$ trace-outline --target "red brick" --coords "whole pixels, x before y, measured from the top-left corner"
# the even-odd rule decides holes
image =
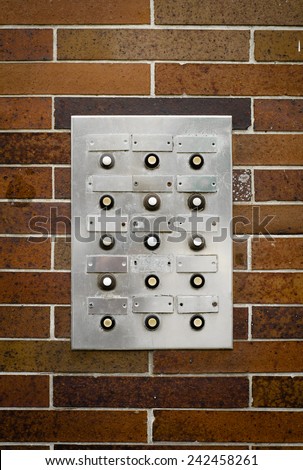
[[[10,129],[50,129],[52,124],[52,103],[51,98],[47,98],[35,97],[37,98],[26,97],[8,98],[0,97],[0,128],[5,130]]]
[[[56,238],[54,244],[55,242],[55,258],[54,262],[56,271],[57,270],[70,270],[71,268],[71,240],[67,238]]]
[[[51,168],[36,168],[30,167],[22,168],[0,167],[0,198],[11,199],[35,199],[52,198],[52,172]]]
[[[35,239],[31,242],[26,238],[10,237],[8,238],[0,237],[0,269],[50,269],[51,263],[51,245],[49,239],[41,243],[35,243]]]
[[[202,445],[198,443],[191,445],[183,445],[157,444],[153,443],[149,444],[130,444],[127,443],[123,444],[89,444],[91,445],[83,444],[54,444],[54,450],[112,450],[180,450],[238,450],[248,450],[250,446],[238,445],[224,445],[209,443],[206,445]],[[0,449],[4,449],[5,446],[0,446]]]
[[[0,407],[49,407],[49,376],[38,376],[32,375],[28,376],[24,375],[0,375]]]
[[[33,61],[37,60],[39,61],[52,60],[53,56],[53,31],[50,29],[4,29],[0,31],[0,60],[3,61],[24,61],[29,60]]]
[[[58,338],[70,338],[71,334],[71,308],[69,307],[62,307],[58,306],[56,307],[55,308],[55,336]]]
[[[254,407],[287,408],[303,408],[303,377],[286,377],[282,376],[276,377],[253,377],[252,387],[253,405]]]
[[[242,240],[238,242],[234,240],[233,243],[233,268],[238,270],[243,269],[247,269],[247,240]]]
[[[255,201],[270,201],[274,200],[279,201],[303,201],[303,170],[255,170],[254,174],[255,192]]]
[[[245,307],[234,307],[233,312],[233,335],[234,339],[247,339],[248,337],[248,309]]]
[[[255,50],[255,59],[258,61],[303,61],[302,54],[299,47],[299,43],[303,43],[303,31],[291,31],[287,30],[283,31],[273,30],[275,31],[265,30],[260,30],[254,32]]]
[[[261,238],[255,238],[252,242],[252,265],[253,269],[263,270],[268,269],[268,270],[287,269],[303,269],[303,238],[275,238],[271,239]]]
[[[0,306],[0,329],[2,338],[48,338],[50,330],[50,311],[49,307],[28,306]]]
[[[252,335],[254,338],[267,339],[303,339],[303,307],[294,307],[290,306],[276,307],[264,307],[260,306],[258,307],[253,307],[252,331]]]
[[[289,99],[260,99],[254,101],[254,109],[255,117],[254,126],[255,130],[274,131],[303,131],[303,121],[302,117],[303,109],[303,100]]]
[[[55,198],[60,199],[70,199],[71,197],[71,172],[70,168],[56,168],[55,171]]]

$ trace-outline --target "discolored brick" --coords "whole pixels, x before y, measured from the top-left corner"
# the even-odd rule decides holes
[[[56,168],[55,171],[55,198],[60,199],[70,199],[71,195],[71,172],[70,168]]]
[[[237,202],[238,201],[250,201],[252,196],[251,191],[251,170],[233,170],[233,200]]]
[[[57,303],[59,298],[62,304],[70,304],[70,273],[38,272],[39,273],[28,272],[0,272],[0,303],[11,303],[20,304],[24,303],[35,304],[33,303],[46,304]]]
[[[155,20],[156,24],[184,24],[209,25],[213,24],[218,25],[226,24],[235,25],[297,25],[299,26],[303,24],[302,4],[300,0],[292,0],[278,3],[274,0],[269,0],[265,2],[262,0],[254,0],[252,3],[245,0],[216,0],[216,2],[209,0],[155,0]]]
[[[1,236],[0,241],[0,269],[50,269],[51,263],[51,248],[50,239],[46,240],[42,243],[34,243],[25,238],[12,237],[6,238]]]
[[[300,65],[236,64],[162,64],[156,64],[155,73],[156,95],[215,95],[219,96],[226,95],[232,95],[236,96],[247,95],[259,96],[264,95],[269,95],[273,96],[284,95],[301,96],[303,91],[302,70]]]
[[[205,442],[276,442],[300,442],[301,438],[301,430],[303,423],[303,414],[299,412],[234,411],[168,411],[163,410],[159,411],[155,411],[155,419],[153,427],[153,431],[154,441]]]
[[[52,103],[51,98],[35,97],[36,98],[28,97],[0,97],[0,128],[5,130],[10,129],[50,129],[52,124],[51,114],[52,116]]]
[[[97,94],[140,95],[149,94],[150,90],[150,66],[147,64],[119,63],[55,63],[14,63],[0,64],[0,84],[1,94],[67,94],[71,95],[76,94]]]
[[[87,373],[91,372],[102,373],[146,373],[148,370],[148,356],[146,351],[83,351],[71,350],[70,342],[57,340],[53,341],[32,340],[32,341],[3,341],[0,341],[0,369],[4,372],[70,372],[79,373],[83,372]]]
[[[303,408],[303,377],[288,377],[282,376],[276,377],[253,377],[252,387],[253,405],[255,407],[299,408]]]
[[[49,377],[45,376],[29,375],[31,376],[21,375],[0,375],[0,407],[49,407]]]
[[[66,203],[59,203],[23,202],[6,202],[0,203],[0,233],[39,235],[39,240],[29,236],[29,241],[39,243],[45,240],[50,233],[54,233],[61,234],[70,233],[70,204]]]
[[[0,411],[0,419],[3,424],[0,433],[0,438],[2,442],[8,442],[12,441],[23,442],[110,442],[146,442],[146,412],[142,411],[81,411],[71,410],[65,411],[44,410],[42,411],[30,410],[23,411]]]
[[[27,306],[0,306],[0,329],[2,338],[48,338],[50,329],[50,311],[49,307]]]
[[[58,129],[70,129],[72,115],[137,115],[220,115],[233,115],[233,129],[245,129],[251,125],[251,119],[250,98],[98,98],[77,98],[61,97],[55,99],[55,127]]]
[[[259,306],[257,307],[253,307],[252,328],[252,334],[253,338],[268,339],[303,339],[303,307],[282,306],[276,307],[265,307]]]
[[[54,407],[93,407],[132,408],[199,408],[203,407],[212,408],[235,408],[248,406],[248,379],[243,377],[194,377],[178,378],[172,377],[168,378],[162,377],[85,377],[73,376],[54,377]],[[127,395],[124,390],[128,390]]]
[[[245,307],[234,307],[233,310],[233,336],[234,340],[239,339],[247,339],[248,337],[248,309]]]
[[[155,351],[153,356],[154,364],[154,373],[159,374],[194,374],[217,373],[249,373],[256,372],[263,373],[267,372],[271,373],[280,372],[303,372],[303,367],[301,357],[302,342],[298,341],[251,341],[242,341],[234,343],[232,350],[204,350]]]
[[[238,135],[233,135],[233,161],[234,165],[265,165],[269,166],[274,165],[301,165],[303,161],[303,134],[285,134],[240,134]]]
[[[55,336],[58,338],[70,338],[71,334],[71,309],[70,307],[56,306],[54,311],[55,313]]]
[[[0,32],[0,61],[24,61],[28,60],[35,61],[41,61],[52,60],[53,56],[53,31],[50,29],[2,29]]]
[[[293,99],[257,99],[254,103],[254,111],[255,117],[254,126],[255,130],[274,131],[303,131],[303,100]]]
[[[282,444],[284,445],[277,446],[279,445],[259,445],[251,446],[251,449],[254,450],[254,449],[261,450],[286,450],[284,451],[291,450],[302,450],[303,448],[303,446],[293,445],[292,444],[288,445]]]
[[[0,198],[11,199],[35,199],[52,198],[52,172],[51,168],[38,168],[30,167],[22,168],[0,167]]]
[[[274,239],[258,238],[253,239],[252,244],[252,268],[255,269],[269,270],[286,269],[303,269],[303,238],[275,238]]]
[[[270,201],[274,200],[281,201],[303,201],[303,170],[255,170],[254,174],[255,194],[255,201]]]
[[[238,242],[235,239],[233,242],[233,268],[238,270],[239,269],[247,269],[247,240],[242,240]]]
[[[56,238],[55,241],[55,269],[62,270],[70,270],[71,268],[71,240],[66,238]]]
[[[92,444],[88,445],[78,444],[54,444],[54,450],[122,450],[244,450],[249,449],[249,446],[239,445],[229,445],[209,443],[206,445],[202,445],[198,443],[191,445],[183,445],[157,444],[153,443],[144,445],[145,444],[130,444],[126,443],[122,445],[112,444]],[[4,448],[0,446],[0,449]]]
[[[255,59],[258,61],[270,62],[268,61],[303,61],[302,53],[300,49],[303,42],[303,31],[291,31],[287,30],[283,31],[273,30],[275,31],[265,30],[260,30],[254,32],[255,50]]]
[[[235,60],[240,61],[248,61],[249,55],[249,31],[217,30],[187,30],[132,29],[118,29],[114,30],[104,29],[58,29],[58,60],[65,60],[166,60],[196,60],[229,61]]]
[[[3,164],[70,164],[70,135],[67,133],[43,133],[39,132],[31,133],[21,133],[0,133],[0,159]]]
[[[239,303],[249,303],[256,304],[269,303],[267,304],[276,303],[282,304],[295,303],[303,303],[303,273],[262,273],[234,272],[234,302]]]

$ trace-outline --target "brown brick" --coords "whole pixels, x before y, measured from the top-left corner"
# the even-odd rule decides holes
[[[45,240],[49,233],[56,233],[61,234],[70,233],[70,204],[66,203],[14,202],[5,202],[0,204],[0,212],[1,216],[0,221],[0,233],[33,234],[40,235],[42,240]],[[34,237],[29,237],[32,242]]]
[[[233,170],[233,200],[237,202],[238,201],[250,201],[252,196],[251,191],[251,171],[242,169],[240,170]]]
[[[51,98],[47,98],[35,97],[37,98],[26,97],[8,98],[0,97],[0,128],[5,130],[10,129],[47,129],[51,128],[52,122],[51,116],[52,114],[52,103]]]
[[[254,342],[243,341],[234,343],[233,350],[203,350],[154,351],[154,373],[161,374],[189,374],[222,373],[273,372],[303,372],[303,366],[301,358],[302,354],[302,342],[288,341],[256,341]]]
[[[69,307],[62,307],[58,306],[56,307],[55,308],[55,336],[58,338],[70,338],[71,334],[71,308]]]
[[[22,168],[0,167],[0,198],[11,199],[33,199],[52,198],[52,172],[51,168],[36,168],[30,167]]]
[[[155,74],[156,92],[157,95],[220,95],[252,95],[256,96],[267,95],[275,96],[278,95],[286,95],[301,96],[303,91],[302,70],[301,65],[274,65],[260,64],[256,65],[250,64],[187,64],[183,65],[177,64],[156,64]]]
[[[288,306],[284,307],[253,307],[252,334],[254,338],[267,339],[303,339],[303,307],[292,307]]]
[[[241,61],[247,61],[249,57],[249,31],[215,30],[173,30],[120,29],[116,30],[100,29],[65,29],[58,31],[58,60],[65,60],[157,60],[184,60]]]
[[[49,337],[50,319],[50,312],[48,307],[36,307],[32,306],[28,307],[24,306],[0,306],[0,325],[1,337],[10,338],[45,338]]]
[[[255,130],[276,131],[303,131],[303,121],[302,117],[303,113],[303,100],[289,99],[258,99],[260,100],[255,100],[254,105],[255,120],[254,125]]]
[[[233,135],[233,165],[301,165],[303,161],[303,135],[285,134],[258,134],[242,135]]]
[[[56,168],[55,171],[55,198],[60,199],[70,199],[71,197],[71,172],[70,168]]]
[[[52,60],[53,54],[53,33],[51,29],[4,29],[0,31],[0,61],[9,61],[11,60],[16,61],[20,60],[24,61],[29,60],[33,61],[37,60],[39,61]]]
[[[236,339],[247,339],[248,337],[248,309],[245,307],[234,307],[233,312],[233,338]]]
[[[285,269],[303,269],[303,238],[276,238],[272,239],[260,238],[255,238],[252,242],[252,265],[253,269],[265,270],[266,269],[270,270]]]
[[[302,4],[300,0],[292,0],[278,3],[274,0],[269,0],[265,2],[262,0],[254,0],[252,3],[245,0],[216,0],[216,2],[209,0],[155,0],[155,20],[156,24],[183,24],[220,25],[224,24],[239,25],[303,25]]]
[[[297,442],[301,440],[301,431],[303,424],[303,414],[299,412],[231,411],[162,411],[155,411],[155,419],[153,429],[154,441],[205,442],[229,442],[233,441],[238,442]]]
[[[40,340],[36,341],[3,341],[0,341],[0,363],[2,372],[72,372],[76,373],[80,372],[113,373],[145,373],[148,369],[148,356],[146,351],[81,351],[71,350],[70,342],[66,341],[44,341]]]
[[[233,243],[233,265],[234,269],[247,269],[247,240],[242,240],[238,242],[234,240]]]
[[[303,31],[280,31],[260,30],[254,32],[255,48],[255,59],[258,61],[263,61],[267,62],[274,61],[303,61],[302,53],[300,50],[299,43],[303,43]]]
[[[140,411],[74,411],[76,410],[60,411],[46,410],[41,411],[29,410],[23,411],[0,411],[0,419],[3,424],[0,433],[0,438],[2,442],[18,441],[23,442],[101,442],[103,441],[108,442],[146,442],[146,412]]]
[[[303,201],[303,170],[255,170],[254,176],[255,188],[255,201],[269,201],[273,200],[282,201]]]
[[[0,269],[50,269],[51,261],[51,248],[50,239],[46,240],[42,243],[36,243],[28,241],[26,238],[10,237],[8,238],[0,237]]]
[[[234,233],[237,234],[276,234],[302,234],[303,219],[303,215],[301,207],[297,205],[272,205],[262,205],[258,206],[240,205],[235,205],[233,210],[234,220]]]
[[[12,445],[8,444],[10,445],[0,445],[0,450],[50,450],[50,446],[36,445],[30,445],[32,444],[26,445]]]
[[[0,407],[49,407],[49,376],[36,376],[32,375],[28,376],[22,375],[0,375]]]
[[[159,377],[90,377],[70,376],[62,377],[54,377],[54,406],[61,407],[101,407],[124,408],[206,408],[235,408],[248,406],[248,379],[243,377],[198,377],[191,378]]]
[[[254,303],[258,304],[267,303],[277,303],[281,304],[294,303],[303,303],[303,273],[262,273],[234,272],[234,302],[239,303]]]
[[[55,98],[55,127],[59,129],[70,129],[72,115],[131,115],[135,114],[142,115],[213,115],[233,115],[233,129],[246,129],[250,126],[251,120],[251,104],[249,98],[142,98],[74,98],[64,97],[62,98]]]
[[[70,303],[70,273],[55,273],[47,272],[43,273],[21,272],[0,272],[0,303],[27,303],[31,304],[35,303],[44,304],[57,303],[58,301],[63,304]]]
[[[253,405],[255,407],[299,408],[303,408],[303,377],[283,377],[253,377],[252,387]]]
[[[267,445],[251,446],[251,449],[254,450],[254,449],[261,450],[302,450],[303,448],[303,446],[293,445],[286,445],[284,444],[280,446],[277,445],[273,446],[274,445],[267,446]]]
[[[150,66],[146,64],[117,63],[113,64],[103,63],[38,63],[29,63],[25,64],[21,63],[8,63],[6,64],[0,64],[0,87],[2,94],[113,94],[126,95],[133,94],[140,95],[149,94],[150,90]]]
[[[83,444],[70,444],[72,445],[64,444],[54,444],[54,450],[122,450],[248,450],[250,446],[238,445],[224,445],[209,443],[206,445],[202,445],[198,443],[191,445],[184,445],[182,442],[182,445],[158,444],[153,443],[144,445],[142,444],[130,444],[126,443],[122,445],[112,444],[89,444],[91,445]],[[4,449],[5,446],[0,446],[0,449]]]
[[[70,163],[70,135],[67,133],[0,133],[0,157],[2,164],[66,164]]]
[[[1,20],[1,24],[48,24],[50,25],[57,24],[144,24],[149,23],[150,17],[149,0],[129,0],[126,5],[124,0],[100,0],[96,6],[96,0],[86,0],[84,4],[82,0],[53,0],[47,3],[28,0],[24,3],[20,3],[19,0],[2,0],[1,6],[2,10]]]
[[[70,270],[71,268],[71,240],[66,238],[56,238],[55,243],[55,269],[60,270]]]

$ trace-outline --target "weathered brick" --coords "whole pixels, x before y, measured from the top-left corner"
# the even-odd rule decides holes
[[[233,201],[250,201],[252,196],[251,191],[251,170],[233,170]]]
[[[70,134],[66,133],[46,133],[37,132],[33,133],[0,133],[0,159],[2,164],[66,164],[70,163]]]
[[[154,373],[159,374],[193,374],[216,373],[225,373],[272,372],[303,372],[303,366],[301,358],[302,341],[242,341],[234,343],[233,350],[199,350],[159,351],[154,351]]]
[[[0,241],[0,269],[50,269],[51,263],[51,248],[50,239],[46,240],[42,243],[35,243],[34,240],[32,242],[25,238],[12,237],[6,238],[1,236]]]
[[[132,442],[146,442],[146,412],[142,411],[91,411],[59,410],[55,411],[51,410],[35,411],[36,410],[17,411],[0,411],[0,417],[2,424],[0,434],[0,438],[2,442],[69,442],[119,442],[123,441]]]
[[[53,31],[50,29],[2,29],[0,32],[0,61],[9,61],[11,60],[16,61],[20,60],[24,61],[29,60],[33,61],[37,60],[41,61],[52,60],[53,54]]]
[[[246,135],[242,134],[240,135],[233,135],[233,161],[234,165],[291,165],[301,165],[303,161],[303,135],[301,134],[296,135],[292,134],[254,134]]]
[[[182,444],[182,448],[180,445],[158,444],[153,443],[144,445],[145,444],[130,444],[127,443],[123,444],[89,444],[91,445],[83,444],[54,444],[54,450],[122,450],[244,450],[249,449],[249,446],[239,445],[224,445],[209,443],[207,445],[203,445],[196,443],[193,445],[186,445]],[[0,449],[4,449],[4,446],[0,446]]]
[[[21,306],[0,306],[0,329],[2,338],[45,338],[49,337],[50,323],[50,311],[49,307]]]
[[[214,408],[235,408],[248,406],[248,379],[243,377],[196,377],[192,378],[138,377],[91,377],[67,376],[56,376],[54,380],[54,406],[61,407],[88,407],[137,408],[199,408],[203,407]],[[127,395],[124,390],[128,390]]]
[[[269,95],[273,96],[284,95],[301,96],[303,91],[302,70],[300,65],[237,64],[162,64],[156,64],[155,73],[156,95],[215,95],[219,96],[226,95],[232,95],[236,96],[247,95],[261,96],[262,95]]]
[[[119,29],[115,30],[103,29],[58,29],[58,60],[65,60],[157,60],[187,60],[247,61],[249,57],[249,31],[215,30],[173,30]]]
[[[283,1],[278,4],[275,0],[269,0],[265,2],[262,0],[254,0],[252,3],[245,0],[217,0],[214,2],[211,0],[155,0],[155,18],[156,24],[183,24],[220,25],[224,24],[239,25],[303,25],[302,5],[300,0]]]
[[[70,338],[71,334],[71,309],[70,307],[56,306],[55,309],[55,336],[58,338]]]
[[[253,406],[256,407],[299,408],[303,408],[303,377],[287,377],[281,376],[279,377],[253,377],[252,388]]]
[[[0,375],[0,407],[49,407],[49,377],[45,376],[29,375],[31,376],[21,375]]]
[[[43,304],[49,304],[58,302],[58,298],[62,304],[70,304],[70,273],[59,273],[47,272],[43,273],[23,272],[0,272],[0,303],[13,303],[20,304],[27,303],[32,304],[36,303]]]
[[[238,242],[234,240],[233,243],[233,268],[236,269],[247,269],[247,240],[242,240]]]
[[[71,195],[71,172],[70,168],[56,168],[55,171],[55,198],[60,199],[70,199]]]
[[[274,131],[303,131],[303,121],[302,117],[303,113],[303,100],[293,99],[257,99],[254,103],[254,111],[255,117],[254,126],[255,130]]]
[[[265,307],[259,306],[257,307],[253,307],[252,332],[252,336],[255,338],[266,339],[303,339],[303,307],[293,307],[289,306],[281,307]]]
[[[303,61],[302,53],[298,45],[303,43],[303,31],[291,31],[287,30],[283,31],[273,30],[275,31],[265,30],[260,30],[254,32],[255,50],[255,59],[258,61],[263,61],[267,62],[272,61]]]
[[[255,238],[252,242],[252,268],[262,270],[269,269],[267,270],[288,269],[303,269],[303,238],[274,238],[269,239],[265,238]]]
[[[40,24],[44,25],[63,24],[140,24],[150,23],[150,4],[149,0],[129,0],[126,4],[124,0],[99,0],[97,4],[95,0],[86,0],[84,4],[82,0],[54,0],[46,3],[33,0],[28,0],[21,4],[19,0],[2,0],[1,7],[1,17],[0,24]]]
[[[129,95],[133,94],[140,95],[149,94],[150,90],[150,66],[147,64],[117,63],[113,64],[103,63],[27,63],[8,63],[6,64],[0,64],[0,84],[1,94],[74,94],[108,94]]]
[[[248,309],[245,307],[234,307],[233,312],[233,338],[236,339],[247,339],[248,337]]]
[[[0,341],[0,369],[4,372],[72,372],[76,373],[80,372],[113,373],[144,373],[148,371],[148,356],[146,351],[83,351],[71,350],[70,342],[57,340],[53,341],[44,341],[40,340],[36,341],[24,341],[20,340],[14,341],[3,341]]]
[[[71,240],[67,238],[56,238],[55,241],[55,269],[62,270],[70,270],[71,268]]]
[[[254,303],[258,304],[267,303],[277,303],[281,304],[296,303],[303,303],[303,273],[262,273],[234,272],[234,302],[239,303]]]
[[[255,170],[254,174],[255,194],[255,201],[269,201],[273,200],[282,201],[303,201],[303,170]]]
[[[297,442],[301,440],[301,430],[303,423],[303,414],[299,412],[231,411],[162,411],[155,411],[155,419],[153,429],[154,441],[201,442],[229,442],[233,441],[238,442]]]
[[[30,167],[22,168],[0,167],[0,197],[7,199],[35,199],[52,198],[52,172],[51,168],[38,168]]]
[[[135,114],[140,115],[211,115],[233,115],[233,129],[245,129],[250,126],[251,120],[250,98],[71,98],[65,97],[63,98],[55,98],[55,126],[59,129],[70,129],[72,115],[131,115]]]
[[[50,450],[50,446],[42,445],[34,445],[28,444],[30,445],[13,445],[10,444],[6,445],[0,445],[0,450]]]
[[[0,97],[0,129],[47,129],[51,128],[52,122],[51,116],[52,114],[52,103],[51,98],[47,98],[37,97],[33,98],[29,97],[20,97],[12,98]]]

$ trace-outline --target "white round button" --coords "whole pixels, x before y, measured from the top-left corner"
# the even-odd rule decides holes
[[[193,322],[194,326],[197,328],[201,328],[201,327],[203,324],[203,322],[201,318],[196,317]]]
[[[151,206],[155,206],[157,203],[157,199],[153,196],[151,196],[148,200],[149,205]]]
[[[110,166],[112,162],[112,160],[110,156],[109,155],[105,155],[102,159],[102,164],[105,166]]]
[[[103,280],[103,285],[107,287],[111,286],[112,284],[112,279],[109,277],[104,277]]]
[[[104,237],[103,240],[102,239],[104,245],[106,246],[110,246],[112,243],[112,239],[109,237]]]
[[[199,197],[195,197],[192,201],[193,205],[197,207],[201,204],[201,199]]]
[[[152,236],[147,239],[147,244],[151,247],[153,247],[157,245],[158,241],[155,237]]]
[[[199,246],[203,245],[202,244],[202,239],[198,237],[197,237],[193,239],[193,244],[198,247]]]
[[[104,327],[107,328],[111,328],[113,324],[113,322],[111,318],[106,318],[103,323]]]
[[[157,159],[154,155],[150,155],[148,158],[148,162],[151,166],[152,165],[156,164],[157,160]]]

